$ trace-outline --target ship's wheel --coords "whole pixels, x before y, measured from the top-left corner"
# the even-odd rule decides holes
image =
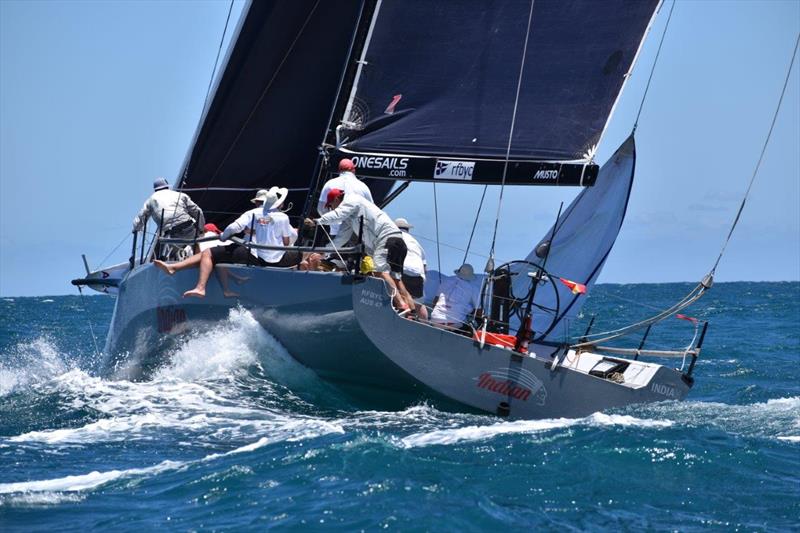
[[[554,327],[559,317],[560,305],[560,296],[556,282],[557,278],[535,263],[524,260],[515,260],[500,265],[494,272],[506,270],[512,275],[529,277],[528,290],[521,294],[514,293],[514,283],[510,284],[510,296],[512,300],[510,308],[510,315],[517,317],[521,324],[524,319],[528,300],[531,296],[531,292],[536,288],[536,300],[543,295],[553,294],[552,298],[541,298],[541,300],[548,300],[556,302],[553,308],[533,301],[532,306],[532,313],[539,311],[550,317],[550,322],[541,334],[534,331],[532,342],[541,341]]]

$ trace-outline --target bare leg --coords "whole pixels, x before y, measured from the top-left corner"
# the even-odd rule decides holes
[[[235,275],[229,272],[228,268],[222,267],[217,267],[215,270],[219,278],[223,291],[224,297],[229,298],[237,297],[240,295],[237,293],[229,290],[228,282],[229,276],[233,277]]]
[[[194,289],[189,290],[184,293],[183,297],[196,297],[201,298],[205,296],[205,291],[208,279],[213,269],[213,264],[210,251],[206,250],[201,255],[197,285]]]
[[[155,260],[154,265],[166,273],[172,275],[177,271],[197,266],[201,261],[202,255],[208,251],[194,255],[180,262],[169,264],[160,260]]]
[[[396,309],[401,312],[406,311],[410,308],[400,293],[396,282],[391,276],[389,272],[379,272],[379,276],[387,283],[394,293],[393,302]]]
[[[428,320],[428,312],[426,306],[415,302],[415,310],[418,317],[423,320]]]
[[[298,269],[301,270],[319,271],[320,267],[321,255],[317,253],[306,253],[303,257],[303,261],[298,265]]]

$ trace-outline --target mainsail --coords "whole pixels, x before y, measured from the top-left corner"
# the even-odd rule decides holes
[[[461,181],[477,183],[499,183],[504,172],[505,183],[591,185],[598,169],[591,160],[658,2],[654,0],[563,1],[559,0],[468,0],[433,2],[422,0],[381,0],[376,8],[369,37],[343,120],[339,149],[358,159],[361,174],[394,179]],[[507,159],[514,163],[507,168],[495,163]]]

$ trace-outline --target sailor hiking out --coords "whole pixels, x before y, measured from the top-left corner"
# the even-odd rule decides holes
[[[148,219],[152,218],[157,223],[159,230],[165,238],[192,239],[202,232],[204,218],[202,210],[184,193],[171,190],[165,178],[160,177],[155,179],[153,184],[154,192],[146,201],[142,208],[133,221],[133,231],[139,231],[143,229]],[[183,249],[181,245],[162,245],[161,249],[158,254],[162,259],[179,259]]]
[[[260,190],[251,201],[258,207],[247,211],[225,228],[219,239],[224,244],[206,250],[185,260],[171,264],[161,261],[154,262],[158,268],[171,275],[180,270],[193,267],[199,267],[198,281],[194,288],[185,292],[183,297],[205,297],[207,281],[215,265],[224,263],[233,264],[244,264],[256,266],[291,267],[300,264],[301,254],[295,250],[268,250],[252,248],[239,244],[224,245],[232,236],[243,232],[249,234],[250,243],[273,246],[290,246],[297,233],[291,226],[287,215],[279,210],[288,192],[285,188],[272,187],[268,190]],[[228,284],[228,271],[224,269],[217,269],[225,298],[239,296],[230,290]]]
[[[333,240],[333,245],[338,248],[344,246],[363,224],[361,237],[366,253],[373,257],[374,271],[387,283],[394,293],[393,300],[399,311],[409,311],[414,309],[413,299],[406,289],[402,281],[402,269],[407,253],[407,247],[402,237],[402,233],[389,216],[370,201],[357,194],[347,194],[341,189],[331,189],[326,198],[325,208],[331,210],[317,219],[306,219],[304,224],[311,229],[317,224],[326,225],[333,223],[341,223],[340,231]]]

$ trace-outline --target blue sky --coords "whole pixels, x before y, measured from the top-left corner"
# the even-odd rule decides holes
[[[87,253],[92,267],[126,260],[131,219],[151,190],[152,179],[159,175],[175,180],[198,122],[229,5],[227,1],[90,2],[5,0],[0,3],[0,296],[74,293],[68,281],[83,274],[80,253]],[[674,12],[637,132],[637,175],[625,224],[600,282],[650,282],[699,280],[714,262],[751,175],[774,111],[800,24],[800,1],[679,1]],[[785,100],[761,169],[741,221],[717,273],[717,280],[799,280],[800,268],[800,68],[795,64]],[[497,251],[500,259],[523,258],[552,222],[560,200],[569,201],[577,189],[529,187],[504,195]],[[438,185],[441,241],[456,248],[442,247],[442,269],[453,269],[459,264],[479,200],[481,187]],[[604,161],[630,131],[669,8],[668,2],[656,21],[599,152],[598,161]],[[430,184],[415,184],[387,209],[392,215],[410,218],[419,237],[435,237]],[[489,192],[470,259],[480,269],[489,244],[497,201],[497,190]],[[437,266],[435,246],[423,239],[432,268]],[[241,10],[241,1],[234,2],[231,30]]]

